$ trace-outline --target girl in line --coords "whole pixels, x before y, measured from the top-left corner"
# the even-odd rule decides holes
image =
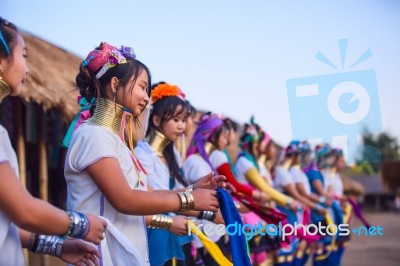
[[[151,95],[152,106],[149,121],[149,125],[146,136],[146,141],[139,141],[135,149],[135,153],[142,164],[147,173],[148,185],[157,190],[166,190],[183,189],[188,186],[184,178],[182,159],[174,145],[182,135],[186,127],[186,122],[190,114],[190,107],[184,98],[184,95],[178,87],[164,82],[160,82],[152,86]],[[148,226],[147,232],[149,243],[151,265],[172,265],[172,260],[177,260],[177,265],[194,265],[194,261],[191,255],[191,237],[187,235],[188,231],[187,226],[187,216],[172,213],[167,213],[162,216],[169,221],[165,228],[154,228],[151,224],[151,220],[158,218],[153,216],[147,216]]]
[[[233,186],[237,193],[241,193],[252,196],[256,195],[251,188],[237,182],[230,168],[227,155],[222,151],[228,146],[230,129],[229,125],[216,115],[208,113],[202,116],[188,150],[188,157],[185,164],[185,171],[187,179],[191,183],[196,181],[197,177],[210,171],[215,171],[226,176],[228,182]],[[208,227],[214,227],[218,220],[219,213],[210,214],[210,215],[204,213],[198,217],[198,222]],[[214,261],[205,253],[201,245],[196,241],[197,247],[200,255],[205,265],[216,265]],[[221,247],[225,247],[224,238],[219,234],[208,234],[208,237],[215,242]],[[230,246],[233,261],[236,255],[240,255],[244,256],[246,254],[234,254],[233,251],[235,244],[230,238]],[[257,191],[259,197],[263,194]]]
[[[209,154],[209,160],[212,166],[218,173],[227,176],[227,181],[232,184],[236,191],[236,195],[244,194],[253,198],[258,204],[263,205],[270,199],[268,195],[263,192],[259,191],[248,185],[239,183],[236,179],[234,172],[229,163],[229,155],[223,152],[230,143],[234,143],[236,136],[233,122],[229,119],[225,119],[221,121],[221,125],[216,127],[216,128],[209,138],[204,140],[206,142],[207,154]],[[249,245],[251,253],[251,259],[254,265],[262,265],[273,256],[268,256],[269,253],[280,245],[267,236],[256,235],[249,241]],[[245,224],[257,225],[259,222],[265,225],[265,222],[255,213],[251,211],[241,214],[242,219]],[[243,208],[239,201],[237,205],[241,211]]]
[[[146,223],[143,215],[149,215],[172,212],[179,212],[191,210],[200,210],[217,211],[219,206],[214,189],[218,186],[225,186],[223,177],[207,178],[198,189],[186,193],[183,189],[176,191],[154,191],[147,186],[146,171],[133,153],[132,121],[137,121],[137,117],[143,112],[149,102],[148,89],[151,83],[150,73],[147,67],[136,59],[132,49],[127,47],[117,48],[106,43],[102,43],[95,50],[91,51],[81,65],[76,80],[80,92],[89,102],[93,97],[97,97],[96,106],[92,117],[86,121],[73,133],[65,161],[65,176],[68,187],[67,205],[71,209],[96,213],[108,219],[110,226],[115,234],[106,235],[107,241],[103,241],[99,247],[102,255],[104,265],[125,265],[129,263],[137,265],[149,265],[146,229]],[[154,220],[155,225],[164,225],[166,221],[162,220]]]
[[[97,251],[92,247],[79,240],[64,239],[68,237],[78,237],[97,244],[102,240],[107,223],[94,215],[71,212],[67,213],[43,201],[31,196],[18,179],[18,166],[16,154],[12,147],[7,131],[0,124],[0,250],[0,265],[14,265],[18,266],[25,265],[21,247],[27,248],[34,252],[48,254],[59,257],[66,262],[77,264],[93,262],[97,265]],[[8,95],[16,96],[20,94],[21,88],[27,76],[29,70],[26,63],[27,51],[24,41],[14,24],[0,18],[0,103]]]

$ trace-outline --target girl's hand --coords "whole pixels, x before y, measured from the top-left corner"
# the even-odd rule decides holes
[[[199,188],[201,189],[196,189],[191,192],[193,196],[194,200],[194,210],[199,211],[208,211],[217,212],[219,207],[219,202],[216,196],[217,192],[215,190],[205,189]]]
[[[213,221],[215,224],[225,224],[225,222],[220,211],[219,210],[216,214],[216,216]]]
[[[255,201],[256,200],[258,203],[263,204],[271,200],[271,197],[266,194],[266,193],[259,191],[255,190],[252,195]]]
[[[225,188],[226,186],[226,181],[225,183],[226,178],[225,176],[219,175],[214,176],[214,172],[209,172],[211,173],[199,179],[194,185],[194,189],[201,188],[208,189]]]
[[[179,215],[179,216],[172,217],[173,222],[169,230],[171,232],[178,235],[183,236],[188,234],[187,222],[188,218],[184,216]]]
[[[90,229],[89,233],[85,236],[84,240],[91,242],[95,244],[100,244],[100,242],[104,239],[105,235],[105,231],[107,226],[107,222],[103,219],[97,216],[90,214],[84,214],[88,217],[90,224]]]
[[[80,240],[76,239],[66,239],[64,242],[60,259],[67,263],[78,265],[99,265],[100,254],[95,247],[91,246]]]

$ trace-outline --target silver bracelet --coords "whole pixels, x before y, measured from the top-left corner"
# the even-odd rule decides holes
[[[84,214],[77,212],[66,212],[69,214],[71,221],[71,225],[72,225],[67,236],[75,238],[84,238],[88,233],[90,229],[90,223],[88,219]]]
[[[326,199],[326,197],[324,196],[320,196],[319,199],[320,204],[321,203],[325,203]]]
[[[192,192],[194,188],[194,187],[193,183],[191,186],[190,184],[187,188],[186,186],[185,192]]]
[[[211,211],[203,211],[201,217],[201,219],[212,221],[215,219],[216,215],[216,213]]]
[[[60,257],[61,255],[64,242],[64,239],[60,237],[56,236],[39,235],[36,240],[37,241],[35,244],[36,247],[32,252],[40,254],[45,254]]]

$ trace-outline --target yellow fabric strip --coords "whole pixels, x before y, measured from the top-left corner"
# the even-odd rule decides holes
[[[221,266],[233,266],[232,262],[229,261],[224,255],[220,249],[217,244],[212,241],[205,235],[202,232],[197,226],[195,223],[190,220],[188,220],[188,228],[190,228],[191,233],[195,235],[200,239],[203,244],[205,249],[209,252],[213,259]]]
[[[327,224],[327,226],[331,225],[335,224],[334,223],[331,217],[328,213],[328,212],[325,213],[325,217]],[[331,226],[330,228],[329,226],[329,230],[331,233],[335,233],[334,232],[335,227]]]
[[[290,199],[291,198],[278,191],[269,185],[264,178],[260,175],[259,174],[256,168],[252,168],[246,172],[245,175],[247,179],[251,184],[253,186],[259,190],[264,192],[268,194],[272,199],[274,201],[278,204],[281,205],[286,205],[289,201]]]
[[[349,221],[351,216],[352,210],[352,208],[351,203],[350,205],[347,201],[345,204],[345,209],[344,222],[346,225]]]

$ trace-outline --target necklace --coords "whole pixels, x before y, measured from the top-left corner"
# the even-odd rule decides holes
[[[205,146],[205,150],[206,154],[210,155],[216,148],[215,147],[211,142],[206,142]]]
[[[172,142],[163,134],[160,131],[156,130],[155,130],[153,135],[152,136],[150,143],[149,143],[151,147],[155,154],[159,157],[164,157],[163,152],[166,146]]]
[[[130,155],[132,160],[135,167],[136,172],[138,180],[136,187],[141,188],[145,186],[142,176],[147,174],[145,170],[139,161],[134,154],[134,146],[133,137],[132,122],[133,116],[129,109],[126,108],[105,98],[98,98],[93,116],[87,120],[87,123],[98,126],[102,126],[107,128],[111,130],[114,134],[118,135],[123,142],[128,145],[130,151]],[[128,144],[125,140],[125,128],[127,128]]]
[[[11,90],[8,84],[6,83],[1,79],[0,80],[0,104],[4,98],[8,96]]]
[[[267,155],[263,154],[259,157],[258,162],[258,164],[264,166],[267,159]]]

